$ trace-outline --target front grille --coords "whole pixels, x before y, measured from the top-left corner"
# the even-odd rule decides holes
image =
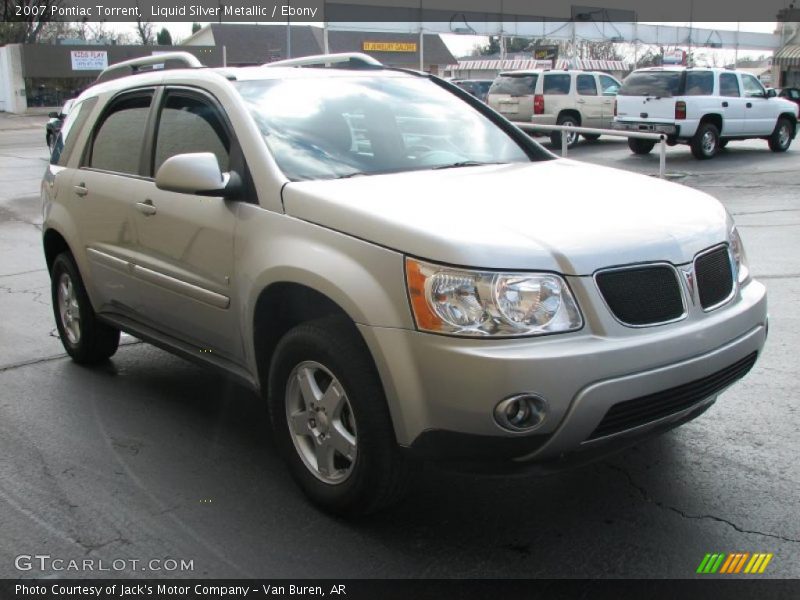
[[[612,313],[623,323],[636,326],[656,324],[676,320],[684,314],[684,308],[680,285],[674,269],[665,265],[658,265],[603,272],[596,274],[597,285]]]
[[[673,388],[619,403],[612,406],[588,439],[590,440],[614,434],[643,425],[682,411],[717,393],[743,376],[751,369],[757,359],[757,353],[755,352],[723,369],[705,377]]]
[[[700,256],[695,261],[695,271],[701,306],[705,309],[720,304],[730,296],[733,289],[733,275],[727,246],[721,246]]]

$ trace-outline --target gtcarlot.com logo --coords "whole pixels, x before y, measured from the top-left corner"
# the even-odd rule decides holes
[[[702,574],[763,574],[774,555],[772,553],[754,553],[740,552],[738,553],[706,553],[695,573]]]

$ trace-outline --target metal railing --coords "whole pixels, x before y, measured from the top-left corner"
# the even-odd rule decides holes
[[[666,160],[666,142],[667,136],[662,133],[649,133],[621,130],[580,127],[557,125],[547,125],[518,122],[514,124],[524,131],[561,131],[561,153],[562,157],[567,157],[568,153],[568,149],[567,138],[569,133],[603,135],[651,140],[659,142],[659,178],[665,178]]]

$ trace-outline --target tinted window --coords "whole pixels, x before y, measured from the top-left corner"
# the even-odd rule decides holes
[[[216,109],[206,102],[196,97],[173,93],[169,93],[160,114],[156,143],[156,148],[153,173],[155,173],[164,161],[174,155],[186,153],[210,152],[216,155],[221,170],[226,173],[229,169],[229,161],[230,141],[220,116]]]
[[[269,149],[284,173],[292,180],[327,179],[361,174],[366,175],[447,167],[460,163],[530,162],[531,158],[508,134],[464,101],[427,79],[411,77],[375,77],[341,76],[321,79],[296,77],[279,80],[242,81],[235,84],[252,114]]]
[[[710,71],[686,71],[685,91],[684,95],[694,96],[701,95],[713,95],[714,74]]]
[[[96,97],[86,100],[74,106],[65,120],[59,135],[56,141],[50,163],[65,167],[77,142],[77,140],[86,123],[89,116],[97,101]]]
[[[622,86],[619,91],[619,95],[634,96],[670,97],[679,93],[682,77],[682,72],[678,71],[641,71],[639,72],[634,72],[625,79]]]
[[[121,173],[139,174],[140,153],[145,133],[147,119],[152,96],[151,94],[139,94],[117,100],[106,113],[102,122],[94,137],[89,167]]]
[[[732,73],[722,73],[719,80],[720,86],[720,96],[739,97],[740,95],[740,90],[737,76]]]
[[[543,94],[548,95],[564,95],[569,94],[571,77],[569,74],[544,74]]]
[[[760,82],[752,75],[743,73],[741,76],[744,90],[744,95],[748,97],[761,96],[765,95],[764,89]]]
[[[593,75],[578,75],[576,85],[578,95],[586,95],[597,96],[597,86]]]
[[[619,91],[621,85],[618,81],[611,77],[606,75],[599,75],[600,84],[602,89],[602,94],[606,96],[612,96],[616,95]]]
[[[534,95],[538,75],[509,75],[499,75],[494,81],[489,91],[490,94],[505,94],[515,96]]]

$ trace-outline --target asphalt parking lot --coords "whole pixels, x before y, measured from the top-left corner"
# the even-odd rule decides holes
[[[717,196],[735,216],[745,242],[754,276],[768,285],[770,303],[770,338],[757,367],[698,420],[594,465],[549,477],[487,477],[424,469],[404,505],[354,524],[325,516],[306,503],[276,455],[260,399],[216,375],[130,338],[107,366],[90,371],[67,360],[55,333],[40,237],[39,181],[47,160],[42,118],[15,118],[0,113],[0,496],[0,578],[67,575],[52,569],[21,571],[14,566],[17,555],[45,554],[66,559],[192,560],[193,571],[147,572],[127,566],[119,576],[250,577],[691,577],[706,552],[769,552],[775,555],[764,577],[800,577],[800,491],[798,381],[800,266],[800,139],[786,155],[769,153],[765,142],[734,142],[713,161],[695,161],[685,146],[668,149],[667,169],[674,180]],[[595,144],[580,143],[569,157],[649,174],[658,171],[658,154],[633,156],[624,141],[604,138]],[[615,191],[597,188],[597,202]],[[569,181],[558,192],[570,194]]]

